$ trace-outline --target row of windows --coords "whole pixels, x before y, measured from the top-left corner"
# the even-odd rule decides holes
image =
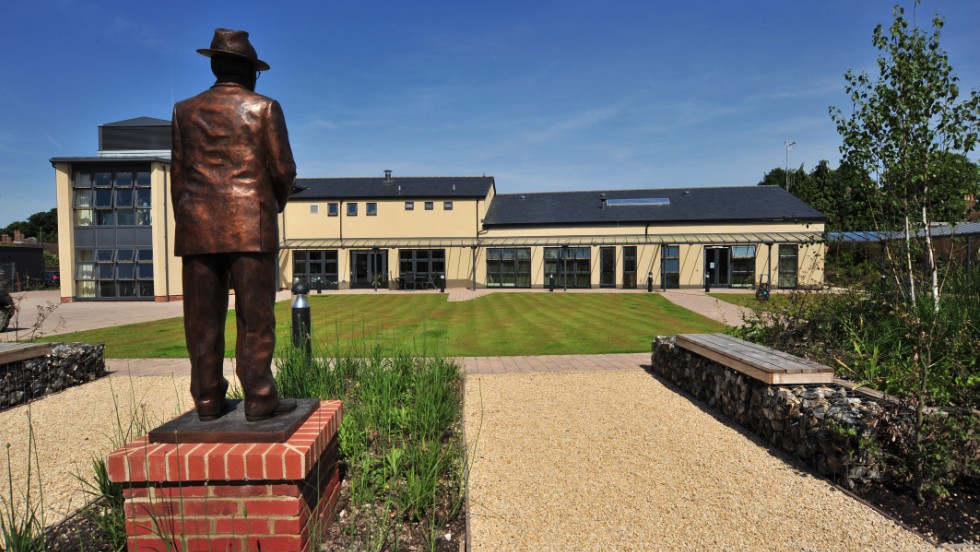
[[[358,216],[359,204],[356,202],[346,203],[347,209],[347,216]],[[377,202],[366,202],[365,207],[367,216],[377,216]],[[327,216],[339,216],[339,203],[327,203]],[[411,211],[415,210],[415,201],[404,201],[404,210]],[[453,201],[443,201],[443,211],[449,211],[453,210]],[[319,214],[319,204],[312,204],[310,207],[310,214]],[[428,201],[424,203],[424,210],[434,210],[434,202]]]
[[[75,226],[83,227],[92,226],[148,226],[152,225],[151,210],[150,172],[145,171],[120,170],[116,171],[78,171],[73,176],[74,195],[73,200],[74,213],[73,220]]]
[[[592,250],[588,247],[544,247],[544,286],[589,288],[592,281]],[[736,287],[752,287],[755,281],[756,245],[705,247],[705,262],[711,264],[712,284]],[[487,248],[486,253],[486,286],[491,287],[508,287],[531,288],[531,248],[518,248]],[[338,252],[334,250],[294,251],[294,280],[306,280],[312,285],[336,288],[338,283]],[[636,288],[638,284],[637,271],[637,247],[623,245],[621,258],[617,259],[615,247],[600,247],[599,287],[617,287],[618,264],[622,266],[621,285],[625,288]],[[446,268],[446,254],[444,249],[399,249],[399,272],[402,277],[410,277],[413,283],[428,279],[434,281]],[[351,282],[354,287],[358,284],[371,285],[377,277],[379,285],[387,285],[388,267],[388,250],[353,250],[351,254]],[[676,245],[662,245],[659,266],[662,287],[677,288],[680,284],[680,247]],[[797,254],[795,245],[781,245],[779,252],[779,286],[785,288],[795,287],[797,275]]]
[[[135,171],[123,170],[121,171],[81,171],[75,172],[73,179],[73,187],[77,189],[98,188],[130,188],[134,187],[141,188],[149,188],[151,184],[150,172],[146,171]]]
[[[102,248],[96,249],[78,248],[75,257],[75,272],[76,296],[80,298],[148,298],[154,296],[153,275],[153,250],[148,248],[144,249],[122,248]]]

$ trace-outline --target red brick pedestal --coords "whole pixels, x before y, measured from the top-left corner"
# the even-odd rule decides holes
[[[337,433],[342,417],[342,402],[322,400],[321,404],[285,443],[209,443],[151,444],[143,437],[112,453],[107,460],[110,479],[123,485],[129,550],[164,551],[173,550],[200,551],[309,551],[330,520],[339,495],[338,450]]]

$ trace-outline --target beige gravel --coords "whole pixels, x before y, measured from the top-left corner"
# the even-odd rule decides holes
[[[469,491],[472,550],[715,550],[913,550],[933,548],[914,535],[816,477],[801,472],[739,430],[716,419],[691,400],[639,369],[626,371],[471,375],[466,378],[466,431],[472,462]]]
[[[56,523],[89,500],[76,476],[80,475],[88,479],[92,477],[91,458],[105,456],[115,448],[117,429],[116,406],[119,410],[119,418],[126,427],[133,418],[147,421],[151,428],[190,408],[189,377],[114,377],[100,379],[0,413],[0,443],[8,443],[11,459],[11,471],[15,485],[14,498],[23,496],[26,485],[28,438],[29,427],[33,427],[40,466],[46,525]],[[0,463],[0,495],[6,500],[10,494],[7,488],[8,467],[5,458]],[[37,496],[35,476],[33,495]]]

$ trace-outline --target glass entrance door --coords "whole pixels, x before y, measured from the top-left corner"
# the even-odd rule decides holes
[[[635,289],[637,286],[637,250],[636,246],[623,246],[623,289]]]
[[[796,288],[798,284],[798,249],[796,244],[780,244],[778,250],[778,287],[783,289]]]
[[[388,287],[388,250],[376,250],[351,250],[351,286],[359,288],[382,287]]]
[[[615,247],[602,247],[600,250],[600,287],[607,288],[614,288],[616,284],[616,262]]]
[[[728,247],[705,247],[705,274],[707,274],[709,283],[713,286],[728,286],[731,284],[730,273],[730,267],[731,249]]]

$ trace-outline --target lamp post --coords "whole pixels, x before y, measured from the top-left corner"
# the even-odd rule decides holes
[[[788,167],[788,156],[789,152],[796,143],[794,140],[790,140],[788,141],[784,141],[784,145],[786,154],[784,174],[785,174],[785,178],[786,190],[790,192],[790,183]]]
[[[309,359],[312,355],[311,342],[311,326],[310,305],[308,301],[309,287],[304,281],[300,280],[292,287],[292,292],[295,297],[292,306],[292,342],[294,347],[303,350]]]

